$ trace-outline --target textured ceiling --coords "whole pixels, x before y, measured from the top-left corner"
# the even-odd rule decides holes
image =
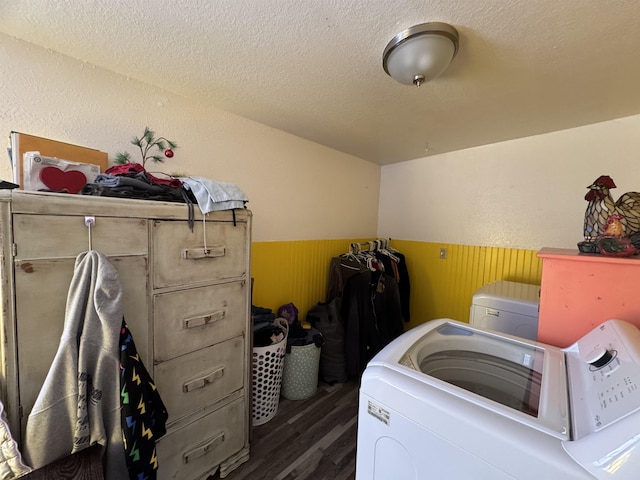
[[[109,0],[0,0],[0,28],[1,32],[237,114],[379,164],[386,164],[598,122],[640,113],[640,2],[634,0],[607,2],[600,0],[350,0]],[[394,35],[411,25],[439,20],[453,25],[460,33],[460,51],[445,74],[419,89],[397,83],[384,73],[381,63],[382,50]]]

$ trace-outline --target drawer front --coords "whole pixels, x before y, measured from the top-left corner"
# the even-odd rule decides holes
[[[157,444],[157,452],[159,465],[158,474],[158,480],[178,479],[177,480],[195,479],[213,471],[217,466],[228,458],[241,450],[245,444],[246,419],[244,397],[239,399],[183,427],[170,432],[159,440]]]
[[[14,241],[17,246],[17,259],[58,258],[73,257],[89,249],[89,229],[85,224],[85,216],[15,214],[13,218],[14,226]],[[91,242],[93,248],[108,256],[120,255],[148,255],[148,224],[146,219],[132,218],[95,217],[95,222],[91,229]]]
[[[174,423],[183,417],[217,401],[242,387],[246,365],[245,358],[244,337],[238,337],[156,365],[154,374],[157,387],[161,395],[170,416],[170,422]]]
[[[246,303],[246,282],[240,281],[156,295],[154,299],[154,334],[156,362],[162,362],[234,337],[243,334],[249,314]]]
[[[153,224],[154,280],[154,287],[158,288],[214,281],[245,276],[247,267],[247,223],[216,222],[206,222],[206,230],[201,222],[195,222],[193,233],[189,228],[187,222],[179,221],[166,221],[156,220]]]

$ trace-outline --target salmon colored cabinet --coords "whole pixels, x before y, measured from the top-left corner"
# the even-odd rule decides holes
[[[615,318],[628,321],[640,327],[640,260],[639,256],[625,257],[610,257],[592,254],[582,254],[577,250],[565,249],[543,248],[538,253],[538,257],[542,259],[542,275],[538,333],[538,341],[556,346],[565,347],[573,343],[592,329],[608,319]]]

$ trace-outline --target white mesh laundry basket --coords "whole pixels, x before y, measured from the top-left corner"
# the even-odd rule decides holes
[[[264,347],[254,347],[252,365],[252,422],[254,426],[261,425],[272,419],[277,412],[279,401],[284,360],[286,352],[288,325],[286,319],[278,318],[273,323],[282,328],[285,333],[283,340],[277,343]]]

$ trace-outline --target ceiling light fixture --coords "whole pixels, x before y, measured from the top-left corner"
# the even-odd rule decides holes
[[[444,72],[458,51],[459,37],[457,30],[448,24],[439,22],[430,22],[413,26],[397,34],[388,44],[384,50],[383,57],[383,67],[386,73],[402,84],[419,86],[435,78]]]

